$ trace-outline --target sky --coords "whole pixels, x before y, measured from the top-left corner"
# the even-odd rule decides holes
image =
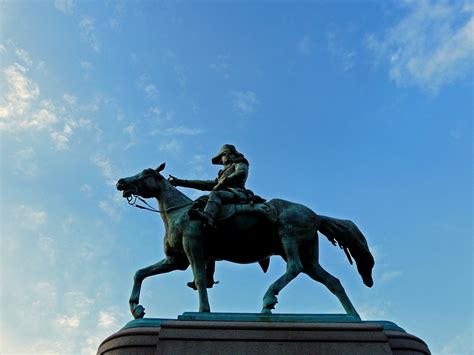
[[[11,1],[0,1],[0,150],[1,175],[0,354],[54,353],[93,354],[102,340],[132,319],[127,306],[135,271],[163,259],[164,226],[158,215],[130,207],[115,188],[115,181],[167,162],[164,173],[187,179],[214,179],[219,168],[210,161],[224,143],[234,144],[251,162],[247,187],[266,199],[281,198],[308,206],[318,214],[353,220],[365,235],[375,258],[374,286],[367,289],[342,252],[320,236],[320,264],[340,280],[363,320],[391,320],[407,331],[425,340],[434,354],[473,354],[472,121],[473,117],[474,7],[470,1],[220,1]],[[284,272],[285,264],[275,256],[266,275],[257,266],[218,262],[215,277],[221,282],[209,292],[211,309],[216,312],[259,312],[265,289]],[[190,270],[151,277],[143,282],[141,301],[149,317],[174,319],[184,311],[198,311],[198,295],[185,284],[193,278]],[[328,290],[301,274],[280,293],[277,313],[344,313],[340,304]],[[182,188],[189,197],[196,198],[202,193]]]

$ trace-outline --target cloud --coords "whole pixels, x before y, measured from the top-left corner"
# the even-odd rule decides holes
[[[92,162],[98,167],[101,173],[106,179],[107,184],[111,186],[115,186],[115,179],[116,181],[118,175],[117,174],[114,169],[110,160],[106,157],[102,155],[98,155],[91,158]]]
[[[41,251],[48,261],[50,265],[54,265],[56,261],[56,246],[55,242],[52,238],[48,237],[40,237],[38,241],[38,249]]]
[[[255,92],[251,91],[242,92],[236,91],[232,91],[231,93],[233,101],[234,110],[240,114],[245,115],[252,113],[254,111],[255,107],[259,102],[257,99]]]
[[[87,43],[95,52],[100,52],[101,44],[96,34],[95,25],[96,20],[92,17],[88,16],[83,16],[79,24],[80,34],[83,41]]]
[[[311,54],[312,52],[311,43],[311,39],[309,35],[306,35],[300,39],[297,44],[297,48],[298,52],[300,55],[304,55],[306,56]]]
[[[64,133],[56,131],[51,132],[51,138],[55,144],[55,146],[56,150],[61,151],[67,150],[69,147],[69,138]]]
[[[446,2],[414,1],[404,3],[406,14],[397,24],[386,31],[385,35],[380,38],[373,34],[367,34],[365,41],[366,47],[372,52],[378,62],[387,62],[389,66],[389,77],[400,87],[415,86],[436,95],[443,86],[468,77],[474,63],[474,22],[473,9],[465,6],[460,2]]]
[[[104,212],[111,218],[116,221],[120,219],[120,215],[118,212],[116,207],[111,203],[108,201],[103,200],[99,201],[98,207]]]
[[[229,67],[228,61],[230,57],[231,56],[227,55],[219,54],[218,56],[217,54],[215,61],[209,65],[211,70],[222,73],[225,79],[229,79],[230,78],[230,74],[228,73]]]
[[[472,325],[466,329],[455,336],[447,344],[443,346],[439,352],[441,354],[474,354],[474,345],[472,341]]]
[[[215,62],[210,64],[210,69],[218,71],[227,71],[228,67],[228,62],[227,62],[230,57],[229,55],[225,55],[219,54],[218,56],[217,54],[216,60]]]
[[[164,142],[160,144],[159,149],[160,151],[168,153],[177,153],[182,150],[183,146],[183,144],[179,141],[176,139],[171,139],[170,141]]]
[[[21,126],[22,127],[27,128],[31,128],[42,129],[47,127],[57,122],[58,120],[55,114],[47,109],[43,108],[33,114],[32,119],[28,121],[24,121]]]
[[[103,328],[112,329],[117,327],[118,326],[117,317],[115,313],[116,312],[107,311],[109,312],[104,311],[100,311],[99,314],[99,327]]]
[[[80,188],[80,191],[87,195],[89,195],[91,192],[92,191],[92,187],[88,184],[82,184]]]
[[[391,281],[401,276],[403,272],[399,271],[385,271],[387,272],[383,272],[379,279],[380,282],[382,283],[386,283]]]
[[[39,89],[38,85],[26,76],[27,69],[16,63],[4,70],[3,74],[8,88],[5,97],[2,97],[2,106],[0,106],[0,129],[8,129],[15,128],[17,122],[14,122],[13,119],[17,119],[24,114],[30,109],[31,105],[39,96]],[[27,121],[25,118],[23,121]]]
[[[66,123],[62,131],[53,131],[50,136],[55,145],[56,150],[61,151],[68,150],[69,148],[69,138],[73,133],[73,129],[71,125],[75,126],[79,125],[75,122],[71,122],[71,124]]]
[[[66,14],[70,14],[74,11],[75,7],[75,1],[73,0],[55,0],[54,5],[56,9]]]
[[[18,48],[15,52],[17,56],[23,64],[24,65],[27,67],[31,67],[33,64],[33,63],[29,54],[26,50]]]
[[[35,209],[24,205],[20,205],[16,210],[16,216],[23,221],[23,225],[29,228],[34,230],[45,223],[47,218],[47,213],[40,209]]]
[[[63,100],[69,104],[70,105],[75,105],[77,102],[77,97],[71,94],[65,93],[63,96]]]
[[[107,1],[107,6],[113,5],[113,9],[112,13],[113,17],[108,20],[108,23],[111,29],[115,30],[119,30],[121,20],[125,13],[125,11],[126,1],[116,0],[114,1]]]
[[[69,317],[65,315],[61,316],[61,317],[56,319],[55,321],[57,324],[67,328],[76,328],[78,327],[80,323],[80,319],[76,316],[71,316]]]
[[[388,310],[390,306],[390,302],[384,302],[386,303],[378,304],[373,303],[371,304],[365,304],[358,307],[358,312],[361,318],[367,320],[382,319],[388,312]]]
[[[80,62],[80,64],[83,69],[90,70],[94,67],[93,66],[91,62],[83,60],[83,61]]]
[[[144,87],[144,91],[146,95],[147,98],[157,98],[158,96],[158,91],[155,85],[153,84],[149,84]]]
[[[81,68],[82,68],[84,73],[84,77],[85,79],[89,79],[90,75],[90,73],[94,67],[92,63],[88,61],[82,60],[80,63]]]
[[[182,126],[177,126],[179,127],[173,127],[165,129],[164,133],[166,134],[173,135],[198,135],[202,133],[202,130],[197,128],[190,128]]]
[[[26,147],[14,153],[14,164],[13,169],[15,173],[32,177],[36,177],[39,172],[39,168],[36,162],[35,158],[36,154],[35,150],[31,147]]]
[[[335,34],[332,32],[327,32],[326,36],[327,38],[327,44],[329,53],[340,61],[342,65],[344,71],[350,70],[354,65],[355,52],[345,49],[338,41]]]

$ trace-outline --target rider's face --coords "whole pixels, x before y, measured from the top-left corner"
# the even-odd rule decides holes
[[[229,163],[233,160],[234,156],[231,152],[224,152],[222,155],[221,160],[222,158],[222,163],[225,165]]]

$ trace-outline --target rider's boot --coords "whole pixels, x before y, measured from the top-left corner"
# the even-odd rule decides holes
[[[198,210],[194,211],[196,217],[209,227],[215,230],[218,228],[215,225],[214,221],[220,209],[220,204],[214,201],[209,200],[206,205],[203,212]]]

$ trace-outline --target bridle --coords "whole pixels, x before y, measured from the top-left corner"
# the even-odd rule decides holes
[[[151,206],[141,197],[137,195],[137,190],[136,186],[132,185],[133,190],[132,195],[128,196],[127,199],[128,204],[137,208],[147,210],[153,212],[160,213],[164,213],[177,209],[187,206],[192,205],[192,202],[188,202],[184,204],[179,205],[170,207],[163,210],[156,209]],[[140,178],[139,180],[149,177],[153,175],[154,176],[158,175],[158,173],[149,171]],[[136,203],[137,199],[146,205],[147,206],[143,206]]]

